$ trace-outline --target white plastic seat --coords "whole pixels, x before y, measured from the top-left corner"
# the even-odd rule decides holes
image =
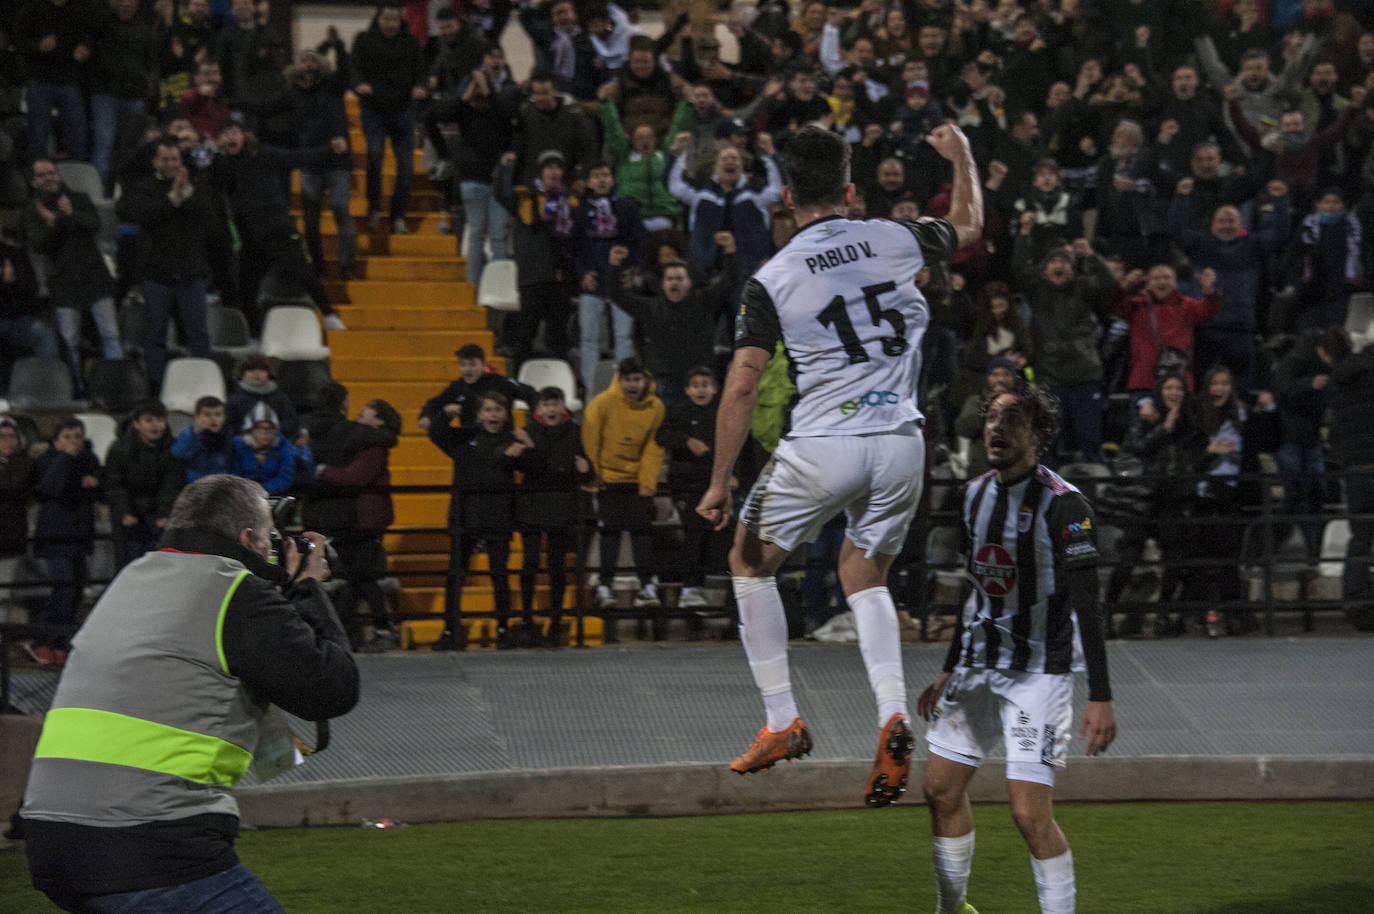
[[[109,447],[118,438],[118,425],[115,419],[106,413],[92,412],[80,412],[75,414],[75,418],[83,423],[85,430],[85,436],[103,465],[106,461]]]
[[[194,415],[196,401],[203,396],[213,396],[222,400],[226,399],[226,388],[223,374],[215,361],[205,358],[186,357],[172,359],[166,365],[160,398],[168,410]]]
[[[74,397],[74,384],[70,369],[62,359],[49,359],[37,356],[30,356],[17,360],[12,367],[7,394],[12,409],[35,412],[58,413],[74,412],[85,408],[87,403]]]
[[[1353,334],[1368,335],[1374,323],[1374,292],[1358,292],[1351,295],[1349,302],[1346,324],[1346,329]]]
[[[582,409],[582,402],[577,395],[576,379],[571,365],[562,359],[550,358],[535,358],[526,360],[521,366],[517,378],[521,383],[528,385],[537,391],[545,387],[556,387],[563,391],[565,403],[569,410],[575,412]]]
[[[97,204],[108,200],[98,172],[94,166],[88,163],[79,161],[63,161],[56,164],[63,184],[70,190],[86,194]]]
[[[281,305],[268,310],[262,329],[262,354],[286,361],[302,361],[307,360],[322,361],[330,358],[330,350],[325,343],[323,330],[314,308],[291,305]]]
[[[1326,522],[1323,532],[1321,551],[1320,576],[1330,578],[1339,578],[1343,576],[1348,545],[1351,534],[1350,522],[1345,519],[1335,519]]]
[[[518,288],[518,274],[515,261],[507,259],[489,261],[483,268],[477,296],[477,304],[492,310],[510,312],[518,311],[520,307],[520,298]]]

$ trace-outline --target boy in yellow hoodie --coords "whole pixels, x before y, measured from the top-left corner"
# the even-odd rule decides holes
[[[582,430],[583,446],[600,489],[598,496],[601,568],[596,597],[599,608],[613,607],[612,589],[622,532],[630,532],[634,567],[642,584],[633,604],[638,608],[657,607],[661,605],[650,567],[652,558],[651,534],[654,496],[666,452],[654,439],[666,413],[661,400],[655,395],[653,379],[636,356],[620,361],[615,381],[586,407]],[[663,626],[656,626],[656,634],[660,634]]]

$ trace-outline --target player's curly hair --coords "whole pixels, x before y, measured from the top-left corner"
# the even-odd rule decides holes
[[[1010,391],[1000,391],[985,395],[980,404],[980,414],[985,418],[989,407],[996,398],[1009,393],[1017,399],[1016,408],[1028,415],[1037,443],[1037,460],[1043,456],[1058,437],[1062,422],[1062,409],[1059,399],[1052,393],[1027,381],[1023,376],[1017,375]]]

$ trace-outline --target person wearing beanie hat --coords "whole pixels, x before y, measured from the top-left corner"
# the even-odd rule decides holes
[[[296,449],[281,432],[277,415],[267,403],[256,403],[243,419],[240,427],[243,434],[236,438],[234,444],[235,449],[234,474],[260,483],[269,495],[282,495],[290,488],[295,478]]]
[[[274,373],[272,360],[260,354],[253,353],[244,357],[239,364],[239,381],[229,393],[225,407],[226,426],[235,434],[245,430],[244,421],[256,405],[265,404],[270,408],[280,429],[289,436],[295,436],[300,424],[294,408],[287,394],[279,388],[273,377]]]

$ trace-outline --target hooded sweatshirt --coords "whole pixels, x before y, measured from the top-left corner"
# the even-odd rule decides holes
[[[583,445],[595,476],[602,484],[637,484],[642,489],[655,490],[666,453],[654,438],[665,414],[663,403],[655,394],[655,386],[652,376],[648,376],[648,390],[639,401],[629,401],[623,394],[618,372],[609,387],[590,401],[585,412],[582,433]]]

